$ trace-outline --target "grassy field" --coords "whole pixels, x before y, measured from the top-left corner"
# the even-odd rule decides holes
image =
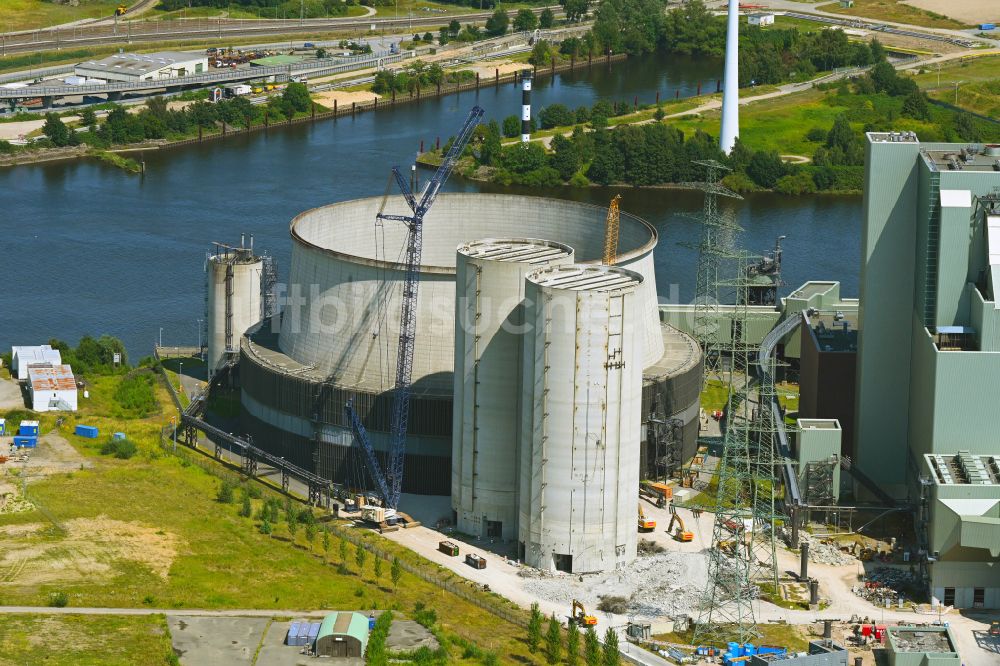
[[[779,645],[788,648],[790,652],[808,650],[809,636],[806,629],[794,625],[759,623],[757,628],[761,635],[755,644],[768,645]],[[687,631],[653,635],[654,639],[675,643],[691,645],[693,638],[693,631]]]
[[[926,91],[930,97],[951,104],[956,104],[955,84],[958,84],[958,106],[978,114],[993,118],[1000,118],[1000,54],[989,56],[973,57],[943,64],[939,72],[936,67],[929,67],[914,76],[920,87]]]
[[[0,29],[8,31],[40,28],[90,18],[111,17],[120,0],[80,0],[79,5],[75,7],[65,4],[57,4],[44,0],[1,0],[0,5]]]
[[[838,2],[817,7],[821,10],[880,20],[928,27],[956,29],[970,27],[958,21],[942,15],[910,6],[896,0],[855,0],[853,8],[842,8]]]
[[[351,546],[347,573],[338,573],[338,539],[327,555],[318,536],[310,545],[302,527],[292,537],[283,518],[268,536],[260,532],[258,520],[238,516],[239,501],[226,505],[215,500],[222,481],[200,466],[165,453],[158,443],[159,430],[170,418],[168,407],[146,419],[123,420],[115,416],[112,395],[118,378],[90,378],[91,398],[58,430],[80,455],[81,468],[40,478],[32,477],[27,494],[39,510],[0,516],[0,534],[5,546],[0,553],[0,604],[46,605],[54,593],[66,593],[70,607],[240,608],[285,609],[390,608],[411,611],[418,601],[436,610],[440,626],[446,633],[478,643],[488,636],[493,648],[508,659],[534,663],[522,640],[523,630],[436,586],[405,573],[397,590],[393,590],[385,563],[381,581],[374,580],[371,555],[360,575]],[[121,460],[99,453],[108,433],[123,430],[140,448],[135,458]],[[439,569],[416,555],[370,532],[362,537],[378,541],[380,546],[419,566]],[[102,438],[88,441],[70,434],[76,421],[99,426]],[[52,431],[55,417],[42,414],[43,431]],[[157,392],[161,405],[169,405],[165,389],[158,383]],[[478,663],[453,656],[451,663]],[[253,499],[254,513],[264,500]],[[130,663],[156,663],[140,659]]]
[[[171,11],[166,11],[156,8],[152,11],[147,12],[138,17],[144,20],[149,19],[155,20],[170,19],[201,18],[256,19],[298,19],[297,9],[294,14],[281,14],[280,10],[276,13],[274,8],[266,8],[252,9],[237,7],[220,8],[216,7],[192,7]],[[325,17],[312,16],[311,18],[342,18],[367,15],[366,8],[358,5],[348,7],[347,14]]]
[[[131,666],[137,664],[156,665],[169,663],[169,655],[173,654],[165,619],[162,615],[138,616],[131,617],[71,615],[57,616],[35,615],[7,615],[0,624],[0,665],[36,664],[78,666]],[[55,636],[60,637],[56,646],[51,639]]]

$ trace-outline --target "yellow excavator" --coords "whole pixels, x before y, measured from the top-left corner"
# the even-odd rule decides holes
[[[120,16],[124,15],[127,11],[127,7],[123,4],[119,4],[116,8],[114,14],[116,16]]]
[[[687,530],[683,520],[671,505],[671,520],[666,531],[669,533],[673,530],[675,523],[677,524],[677,529],[675,534],[673,535],[676,540],[682,542],[689,542],[693,541],[693,533]]]
[[[656,529],[656,521],[645,516],[641,502],[638,506],[638,532],[650,532]]]
[[[592,615],[588,615],[582,603],[574,599],[572,603],[571,617],[571,621],[578,625],[583,627],[594,626],[597,624],[597,618]]]

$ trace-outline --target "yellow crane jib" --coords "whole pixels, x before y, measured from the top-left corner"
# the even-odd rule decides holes
[[[619,201],[622,195],[615,195],[609,206],[606,224],[606,231],[604,249],[604,257],[603,261],[604,265],[612,265],[616,262],[619,237],[619,224],[620,220],[619,209]]]

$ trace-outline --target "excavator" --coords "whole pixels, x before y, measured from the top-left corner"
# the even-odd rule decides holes
[[[673,537],[678,541],[683,542],[689,542],[693,541],[693,532],[687,531],[684,521],[671,505],[671,520],[666,531],[669,533],[673,530],[675,523],[677,524],[677,530]]]
[[[127,6],[123,4],[119,4],[116,8],[114,14],[116,16],[121,16],[127,13]]]
[[[650,532],[656,529],[656,521],[645,516],[641,502],[638,506],[638,532]]]
[[[596,616],[588,615],[582,603],[574,599],[572,603],[571,617],[570,620],[580,626],[587,627],[597,625],[597,620]]]

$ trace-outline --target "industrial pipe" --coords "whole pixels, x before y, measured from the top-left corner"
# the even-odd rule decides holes
[[[800,574],[799,576],[800,580],[808,580],[809,545],[809,542],[804,542],[801,544],[800,559]]]
[[[824,639],[832,639],[832,629],[833,619],[824,619],[823,622],[824,623],[823,636]]]
[[[809,584],[810,600],[809,602],[810,606],[817,606],[819,602],[819,583],[818,579],[810,579]]]

